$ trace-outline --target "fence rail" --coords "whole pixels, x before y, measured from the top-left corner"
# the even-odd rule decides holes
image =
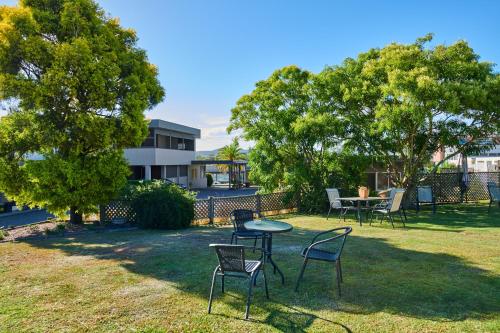
[[[200,199],[195,201],[194,206],[194,217],[193,224],[220,223],[228,221],[231,212],[236,209],[249,209],[254,211],[261,216],[266,216],[295,211],[297,207],[297,200],[290,198],[290,194],[285,192],[278,192],[280,193],[261,194],[227,197],[211,197],[207,199]],[[114,201],[107,205],[102,206],[100,210],[100,215],[101,221],[110,221],[124,218],[131,222],[135,222],[135,214],[127,203],[120,201]]]

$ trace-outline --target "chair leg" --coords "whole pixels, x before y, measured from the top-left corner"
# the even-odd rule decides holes
[[[403,216],[401,212],[401,210],[398,211],[400,218],[400,219],[402,223],[404,228],[406,227],[405,224],[405,220],[404,222]]]
[[[490,213],[491,207],[493,201],[491,199],[489,204],[488,211],[488,215]]]
[[[262,274],[263,274],[265,290],[266,294],[266,298],[269,299],[269,294],[268,289],[267,278],[264,268],[262,268]]]
[[[336,265],[336,272],[337,282],[338,294],[340,298],[341,296],[341,277],[340,268],[337,260],[335,267]]]
[[[296,283],[295,290],[297,293],[299,285],[301,279],[302,279],[307,263],[307,258],[305,258],[300,272]]]
[[[257,237],[255,237],[253,251],[254,254],[255,252],[257,240]]]
[[[245,319],[248,319],[249,313],[250,304],[251,302],[252,292],[254,281],[254,274],[252,273],[249,278],[249,286],[247,298],[246,308],[245,315]]]
[[[328,220],[332,206],[331,208],[331,204],[327,215],[327,220]]]
[[[405,221],[407,222],[408,219],[407,218],[406,212],[404,208],[402,208],[402,210],[404,217]]]
[[[233,244],[234,239],[235,235],[233,231],[231,238],[231,240],[230,244]]]
[[[211,287],[210,292],[208,307],[208,312],[210,315],[211,311],[211,307],[213,296],[214,287],[215,285],[218,268],[219,267],[217,267],[214,272],[213,275]]]
[[[340,259],[338,259],[338,264],[340,275],[340,281],[343,282],[343,277],[341,263]]]
[[[225,289],[225,285],[224,281],[225,283],[225,278],[224,273],[221,277],[221,291],[223,294],[225,290],[224,287]]]
[[[393,228],[395,228],[394,223],[394,221],[392,216],[389,212],[388,217],[389,219]]]

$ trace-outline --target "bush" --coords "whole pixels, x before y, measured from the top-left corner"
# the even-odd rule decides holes
[[[189,226],[194,217],[194,195],[178,186],[160,181],[146,181],[128,185],[128,189],[123,192],[124,198],[130,205],[132,209],[136,214],[136,224],[142,228],[165,229],[175,229],[184,228]]]
[[[207,182],[207,187],[211,187],[212,186],[214,181],[213,178],[212,174],[208,173],[206,174]]]
[[[8,234],[7,232],[0,229],[0,240],[4,240],[8,235]]]

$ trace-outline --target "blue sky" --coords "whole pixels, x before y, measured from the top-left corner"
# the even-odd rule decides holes
[[[240,96],[251,91],[256,81],[267,78],[275,69],[292,64],[317,73],[326,65],[339,64],[345,57],[355,57],[358,53],[393,42],[409,43],[429,32],[435,33],[435,43],[452,43],[460,39],[466,39],[483,60],[500,64],[500,1],[332,1],[286,1],[270,0],[264,1],[172,0],[97,0],[112,17],[119,17],[122,25],[136,30],[139,37],[139,46],[147,50],[150,61],[159,67],[161,82],[166,91],[165,101],[146,115],[152,118],[161,118],[202,129],[202,139],[198,143],[198,150],[218,148],[231,140],[225,132],[231,110]],[[11,4],[17,1],[6,1]]]

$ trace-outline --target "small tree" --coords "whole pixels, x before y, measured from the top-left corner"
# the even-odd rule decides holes
[[[157,69],[147,61],[146,52],[136,47],[137,39],[134,31],[119,27],[118,20],[107,17],[94,1],[88,0],[22,0],[18,7],[0,6],[0,99],[8,109],[8,114],[0,119],[0,190],[21,204],[44,206],[53,212],[61,214],[70,209],[72,222],[80,222],[82,213],[95,211],[96,205],[108,201],[125,182],[129,171],[122,148],[139,145],[147,134],[147,126],[143,112],[161,101],[164,93],[157,79]]]
[[[307,211],[320,211],[324,209],[326,198],[325,187],[335,186],[347,189],[360,182],[360,176],[366,164],[363,157],[354,159],[351,151],[342,148],[342,142],[349,134],[349,127],[344,118],[338,116],[338,110],[331,106],[327,93],[321,81],[313,74],[294,66],[288,66],[274,72],[268,79],[258,82],[251,93],[240,98],[233,109],[229,130],[242,129],[244,138],[256,143],[248,155],[253,179],[262,186],[262,190],[269,192],[277,189],[286,190],[301,197],[301,209]]]
[[[239,144],[238,138],[234,137],[231,144],[225,146],[218,151],[217,156],[217,160],[227,160],[233,162],[236,160],[243,159],[247,156],[241,152],[241,148]],[[229,183],[231,184],[233,172],[233,165],[227,165],[221,164],[223,165],[218,165],[218,169],[223,172],[229,172]]]

